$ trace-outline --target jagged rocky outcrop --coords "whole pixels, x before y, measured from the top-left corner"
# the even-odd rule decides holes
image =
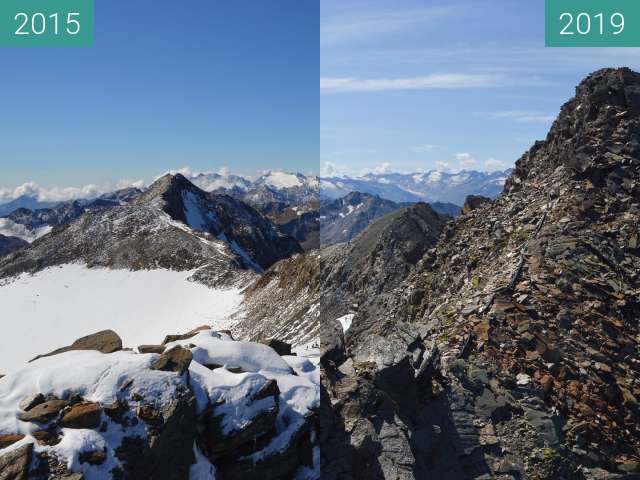
[[[480,202],[445,227],[437,246],[426,254],[399,286],[361,305],[345,340],[335,331],[324,352],[323,409],[321,416],[330,427],[323,432],[322,469],[327,478],[356,477],[366,467],[370,478],[454,478],[593,479],[636,478],[640,472],[639,394],[640,253],[638,249],[640,205],[640,75],[628,69],[604,69],[589,76],[576,88],[576,96],[563,106],[545,141],[537,142],[518,162],[502,193],[494,202]],[[339,460],[339,450],[353,455],[349,463]]]
[[[320,255],[316,250],[277,262],[244,291],[244,300],[239,310],[234,316],[236,322],[232,329],[234,335],[240,338],[256,341],[275,339],[285,341],[295,346],[310,345],[317,345],[319,339],[320,291]]]
[[[21,370],[0,379],[0,477],[8,479],[112,479],[197,480],[230,479],[264,479],[285,480],[300,478],[312,480],[320,478],[317,445],[316,413],[319,405],[319,377],[316,360],[287,355],[281,356],[268,346],[256,343],[234,341],[228,334],[202,328],[185,334],[172,336],[153,353],[142,353],[142,349],[105,348],[118,336],[113,332],[100,332],[74,342],[75,349],[64,348],[38,359]]]
[[[339,244],[323,249],[321,253],[321,324],[357,310],[359,305],[368,304],[382,293],[398,285],[406,276],[427,251],[435,245],[443,228],[450,218],[437,213],[428,204],[418,203],[408,207],[395,211],[379,219],[373,223],[348,244]]]
[[[194,185],[181,174],[168,174],[158,180],[144,193],[134,200],[134,205],[155,205],[168,214],[172,219],[187,225],[195,230],[205,232],[227,242],[236,253],[264,270],[277,261],[303,251],[297,241],[279,232],[270,221],[248,205],[229,196],[205,192]]]
[[[321,234],[320,240],[323,247],[339,243],[350,241],[377,219],[397,210],[410,206],[412,203],[398,203],[368,193],[352,192],[343,197],[329,201],[325,200],[321,202],[320,215]],[[437,202],[429,205],[432,209],[441,214],[454,216],[460,214],[460,208],[452,204]]]

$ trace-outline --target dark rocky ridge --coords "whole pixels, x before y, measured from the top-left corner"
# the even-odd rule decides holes
[[[303,251],[296,240],[279,232],[272,223],[250,206],[229,196],[206,192],[197,187],[180,174],[174,175],[167,174],[151,185],[147,191],[134,200],[133,205],[156,204],[174,219],[187,225],[196,230],[203,231],[221,239],[225,239],[232,244],[232,249],[236,245],[264,270],[277,261]]]
[[[343,197],[329,201],[325,200],[321,202],[320,215],[320,240],[323,247],[339,243],[350,241],[377,219],[395,211],[408,207],[414,203],[399,203],[366,193],[352,192]],[[460,214],[460,208],[453,204],[436,202],[428,205],[439,214],[454,216]]]
[[[7,236],[0,234],[0,257],[8,254],[18,250],[27,246],[28,242],[16,237],[11,236]]]
[[[332,320],[353,311],[354,305],[367,304],[369,300],[398,285],[417,263],[426,251],[435,245],[443,228],[450,218],[437,213],[427,204],[419,203],[391,213],[379,219],[373,223],[348,244],[340,244],[322,249],[321,264],[321,324],[328,323]]]
[[[412,478],[591,479],[637,478],[640,471],[639,384],[640,253],[638,249],[640,205],[640,75],[627,69],[605,69],[588,76],[576,89],[576,97],[564,105],[545,141],[536,143],[517,163],[503,193],[494,203],[481,205],[446,226],[437,247],[426,254],[399,287],[370,299],[360,307],[344,347],[338,333],[333,335],[335,347],[323,362],[326,373],[323,383],[323,417],[329,427],[323,433],[323,476],[332,479],[367,471],[369,478]]]

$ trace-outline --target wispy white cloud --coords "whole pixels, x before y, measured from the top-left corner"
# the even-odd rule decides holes
[[[442,74],[431,74],[422,76],[391,78],[368,78],[370,79],[351,77],[320,77],[320,88],[323,93],[364,92],[445,89],[490,88],[519,85],[524,86],[541,85],[542,80],[534,78],[529,79],[498,74],[470,73],[446,73]]]
[[[393,11],[389,10],[361,13],[363,12],[341,12],[328,18],[324,16],[321,22],[320,39],[321,45],[325,46],[356,42],[395,33],[409,31],[423,27],[427,24],[437,21],[445,17],[453,15],[457,10],[452,7],[432,7],[428,8],[402,9]]]
[[[486,115],[490,119],[498,120],[501,119],[506,119],[514,121],[518,123],[540,123],[547,124],[552,122],[555,120],[555,116],[550,114],[545,114],[538,111],[516,110],[510,110],[508,111],[504,111],[492,112]]]

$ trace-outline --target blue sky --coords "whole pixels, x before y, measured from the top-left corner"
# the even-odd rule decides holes
[[[607,66],[627,66],[636,69],[640,66],[640,49],[545,49],[544,44],[544,2],[515,0],[470,1],[378,0],[321,0],[321,172],[356,175],[370,170],[415,171],[436,168],[494,170],[510,167],[535,140],[544,138],[561,105],[573,95],[575,86],[590,72]]]
[[[148,180],[169,169],[188,166],[195,171],[209,171],[225,167],[250,176],[263,169],[318,171],[319,91],[319,8],[317,0],[193,0],[186,2],[159,0],[138,0],[130,2],[95,1],[95,47],[88,49],[0,49],[0,103],[4,112],[0,119],[0,188],[9,189],[28,181],[36,181],[42,188],[112,184],[123,179]]]

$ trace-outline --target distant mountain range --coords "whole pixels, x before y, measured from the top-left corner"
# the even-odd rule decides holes
[[[375,195],[396,202],[445,202],[462,205],[467,195],[480,195],[495,198],[502,192],[505,182],[512,170],[499,172],[483,172],[471,170],[464,170],[457,173],[450,173],[434,170],[417,173],[371,173],[361,177],[321,177],[320,182],[320,193],[322,198],[337,199],[355,191]]]

